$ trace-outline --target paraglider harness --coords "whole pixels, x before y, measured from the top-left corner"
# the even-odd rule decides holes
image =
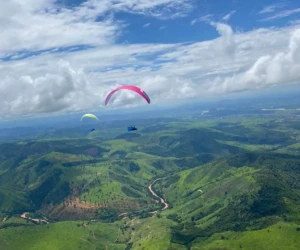
[[[129,131],[133,131],[138,129],[134,126],[130,126],[132,127],[127,127],[128,132]]]

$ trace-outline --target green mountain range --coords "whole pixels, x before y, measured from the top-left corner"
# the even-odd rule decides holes
[[[136,133],[123,133],[120,127],[114,126],[109,133],[115,138],[104,137],[101,130],[83,137],[68,137],[66,129],[66,135],[49,138],[27,139],[21,142],[0,144],[0,249],[8,250],[17,249],[66,249],[146,249],[299,249],[300,241],[300,121],[287,119],[228,118],[228,119],[165,121],[161,119],[152,124],[140,126]],[[154,182],[152,189],[159,198],[153,195],[148,188]],[[163,210],[160,198],[169,206]]]

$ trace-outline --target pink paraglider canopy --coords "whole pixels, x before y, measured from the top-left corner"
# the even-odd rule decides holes
[[[147,102],[149,105],[151,101],[150,100],[149,96],[143,91],[138,87],[137,86],[125,85],[126,86],[122,86],[118,87],[109,93],[106,98],[105,102],[105,106],[107,105],[112,95],[116,92],[123,89],[130,90],[135,92],[142,96]]]

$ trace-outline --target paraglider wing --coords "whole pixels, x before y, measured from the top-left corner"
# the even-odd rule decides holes
[[[87,117],[98,121],[98,119],[95,115],[91,114],[84,114],[81,118],[81,122],[83,119],[83,118]]]
[[[107,105],[112,95],[116,92],[120,90],[125,89],[133,91],[137,93],[143,97],[147,102],[149,105],[151,101],[150,100],[149,96],[142,90],[139,87],[130,85],[124,85],[126,86],[121,86],[115,89],[108,94],[105,101],[105,106]]]

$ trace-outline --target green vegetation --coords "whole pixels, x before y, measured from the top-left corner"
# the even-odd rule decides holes
[[[249,153],[233,157],[215,161],[203,166],[181,172],[180,179],[172,183],[168,182],[168,178],[162,181],[157,189],[166,196],[173,209],[165,212],[167,217],[179,223],[174,228],[172,239],[173,242],[185,245],[191,245],[199,238],[208,238],[217,233],[229,231],[242,232],[246,230],[258,230],[273,224],[279,221],[292,222],[299,222],[299,213],[300,199],[299,192],[300,188],[299,183],[300,177],[299,160],[291,158],[282,159],[279,155],[256,153]]]
[[[221,120],[182,120],[163,122],[149,126],[143,126],[135,133],[120,133],[120,127],[113,127],[110,133],[115,135],[115,139],[101,137],[96,133],[83,138],[49,139],[41,138],[37,140],[0,144],[0,249],[10,250],[17,249],[20,245],[24,249],[176,249],[277,249],[284,244],[284,249],[295,249],[300,243],[300,146],[299,122],[283,119],[249,119],[229,118]],[[147,188],[156,178],[162,178],[153,184],[152,189],[169,204],[168,209],[161,211],[162,206]],[[19,217],[25,212],[30,212],[26,218]]]
[[[295,250],[299,248],[299,231],[297,231],[298,225],[291,223],[286,223],[280,222],[271,226],[261,230],[247,231],[239,233],[235,232],[227,232],[219,234],[216,234],[204,243],[200,241],[195,243],[191,249],[229,249],[247,249],[245,250],[260,249],[264,250],[271,249],[277,250],[284,249]]]
[[[82,249],[86,250],[93,249],[103,249],[107,246],[111,249],[124,249],[125,244],[118,244],[114,243],[118,236],[118,225],[93,223],[89,224],[81,221],[76,222],[60,222],[46,225],[28,226],[23,226],[8,228],[1,230],[1,234],[0,249],[20,249],[21,245],[23,250],[36,249],[54,250],[59,249]]]

